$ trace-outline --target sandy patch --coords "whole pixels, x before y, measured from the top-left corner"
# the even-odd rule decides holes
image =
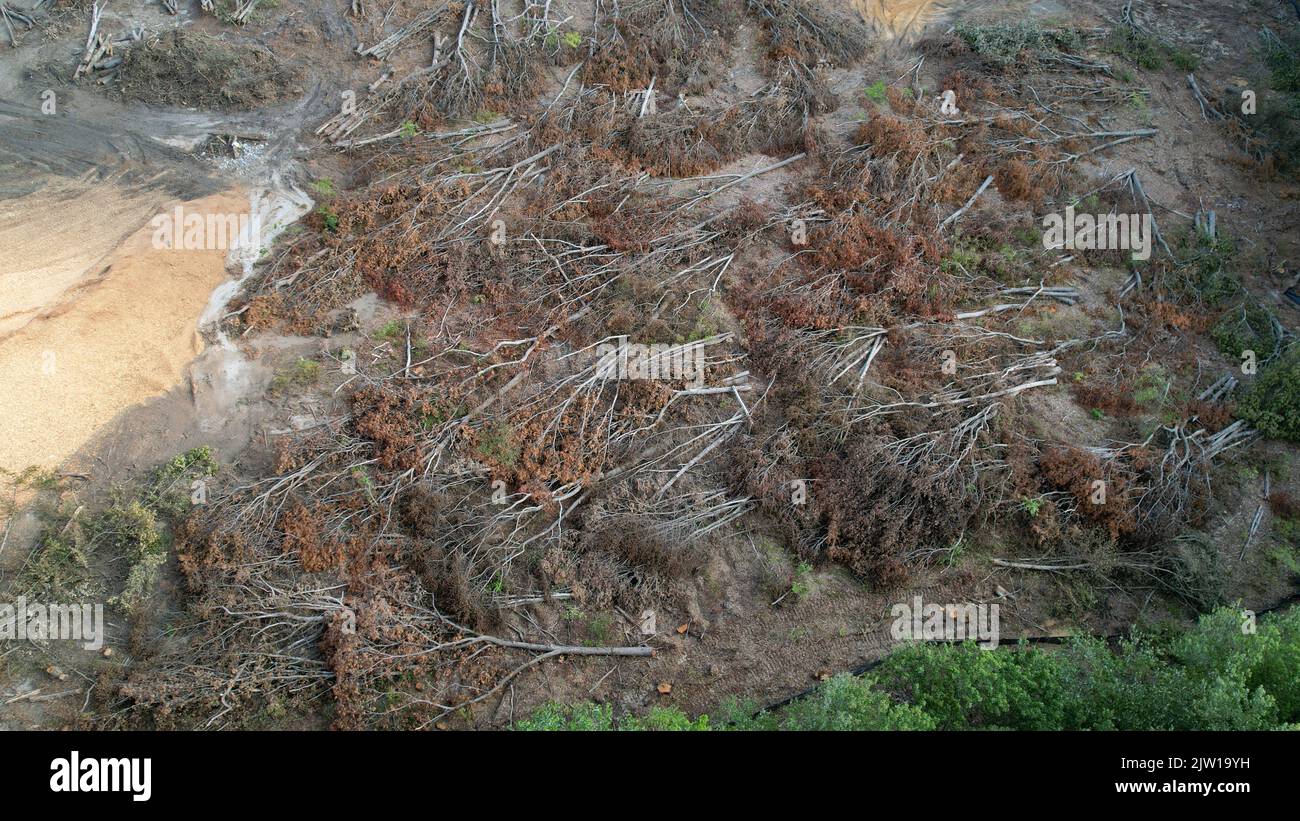
[[[56,306],[103,272],[108,256],[157,212],[163,198],[145,193],[125,194],[117,187],[104,185],[92,187],[74,183],[56,182],[28,196],[0,201],[0,247],[5,250],[0,262],[0,340]]]
[[[945,17],[956,7],[963,4],[958,0],[852,0],[852,6],[879,35],[895,39],[913,39],[919,36],[927,26]]]
[[[165,202],[141,215],[138,202],[114,200],[112,194],[94,193],[64,202],[68,222],[46,216],[36,217],[54,227],[58,240],[22,244],[22,256],[5,255],[0,265],[0,286],[21,309],[10,312],[15,328],[0,343],[0,469],[19,470],[30,465],[54,467],[66,460],[121,411],[169,390],[181,381],[190,362],[203,350],[197,324],[214,289],[226,278],[227,250],[155,250],[149,218],[178,204]],[[246,195],[231,192],[184,204],[185,213],[247,214],[249,207]],[[139,226],[123,240],[114,235],[115,214]]]

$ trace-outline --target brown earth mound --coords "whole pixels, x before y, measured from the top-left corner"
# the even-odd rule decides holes
[[[236,110],[250,109],[281,98],[294,82],[298,73],[286,66],[270,51],[255,44],[231,42],[199,33],[177,29],[135,46],[126,52],[116,85],[116,92],[126,99],[158,105]]]

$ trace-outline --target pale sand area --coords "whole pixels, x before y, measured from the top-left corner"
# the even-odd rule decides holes
[[[197,325],[214,289],[227,278],[227,251],[154,249],[150,219],[179,205],[144,194],[129,196],[89,186],[75,196],[67,184],[0,204],[0,290],[6,308],[0,311],[8,330],[0,331],[0,468],[15,472],[29,466],[58,467],[120,412],[169,390],[182,381],[188,364],[204,349]],[[187,213],[248,214],[247,194],[231,192],[183,204]]]
[[[971,4],[953,0],[851,0],[853,7],[877,33],[895,39],[911,39],[919,36],[928,25],[944,17],[957,7]]]
[[[48,312],[102,270],[108,256],[155,213],[163,201],[158,196],[142,193],[126,194],[113,185],[88,186],[84,183],[59,180],[26,197],[0,200],[0,340],[44,312]]]

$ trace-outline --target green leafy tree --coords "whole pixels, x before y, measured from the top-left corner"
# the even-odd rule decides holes
[[[775,710],[758,713],[752,704],[731,703],[716,728],[739,730],[918,730],[1005,729],[1028,730],[1265,730],[1300,726],[1300,609],[1260,620],[1253,633],[1239,608],[1221,608],[1202,617],[1194,627],[1167,635],[1138,635],[1113,647],[1097,638],[1078,638],[1060,647],[1026,646],[985,649],[972,644],[913,644],[897,650],[867,678],[837,674],[806,696]],[[515,727],[528,730],[708,730],[716,727],[706,714],[693,720],[674,707],[654,707],[644,716],[614,720],[609,706],[547,704]]]
[[[1237,412],[1239,417],[1245,420],[1270,437],[1300,442],[1300,345],[1293,345],[1281,358],[1262,367],[1253,384],[1240,401]]]

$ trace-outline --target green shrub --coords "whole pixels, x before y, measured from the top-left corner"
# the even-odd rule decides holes
[[[179,454],[170,461],[156,469],[145,487],[140,492],[140,501],[164,518],[175,518],[187,512],[190,508],[191,483],[195,480],[215,475],[220,469],[209,446],[201,446]]]
[[[1293,345],[1283,356],[1261,368],[1253,383],[1238,404],[1237,415],[1269,437],[1300,442],[1300,345]]]
[[[1263,691],[1275,702],[1279,721],[1290,723],[1300,722],[1300,609],[1293,609],[1259,622],[1253,635],[1242,631],[1243,621],[1239,611],[1223,608],[1201,618],[1197,626],[1179,639],[1172,648],[1173,656],[1193,674],[1207,680],[1226,675],[1243,682],[1248,692]]]
[[[515,728],[530,730],[708,730],[944,730],[979,729],[1053,730],[1257,730],[1285,728],[1300,723],[1300,609],[1259,619],[1255,632],[1243,632],[1243,612],[1235,608],[1222,608],[1202,617],[1194,627],[1124,640],[1116,648],[1097,638],[1079,638],[1059,647],[1025,646],[984,649],[972,644],[912,644],[896,650],[869,677],[834,676],[806,696],[775,710],[757,713],[753,704],[732,703],[720,723],[703,716],[693,721],[675,708],[655,707],[644,717],[629,717],[615,723],[609,706],[547,704]]]
[[[1153,70],[1162,68],[1167,60],[1176,68],[1185,72],[1195,71],[1200,66],[1200,59],[1198,55],[1147,32],[1128,25],[1121,25],[1112,30],[1107,37],[1104,47],[1106,51],[1120,56],[1145,69]]]
[[[1260,361],[1271,358],[1281,343],[1273,315],[1267,308],[1252,302],[1247,302],[1233,308],[1223,315],[1210,332],[1212,337],[1222,352],[1235,358],[1240,357],[1244,350],[1253,350]]]
[[[321,178],[313,181],[310,185],[314,193],[323,198],[334,198],[337,194],[337,189],[333,180],[329,178]]]
[[[329,233],[337,233],[340,223],[340,215],[332,208],[325,205],[320,205],[317,209],[317,213],[320,217],[324,230]]]
[[[1241,290],[1240,282],[1230,269],[1237,254],[1237,247],[1233,240],[1221,234],[1213,238],[1200,231],[1195,231],[1188,234],[1181,249],[1187,254],[1180,261],[1180,266],[1171,282],[1176,295],[1194,302],[1218,305],[1236,296]]]
[[[611,706],[586,703],[567,705],[551,702],[542,706],[528,718],[515,724],[514,729],[525,731],[597,731],[614,729],[612,710]]]
[[[1025,52],[1077,51],[1083,45],[1078,33],[1067,29],[1053,30],[1043,29],[1032,23],[1020,22],[1011,24],[973,25],[959,24],[955,29],[956,35],[962,39],[972,51],[991,64],[1001,66],[1007,66],[1017,62]]]
[[[921,645],[898,650],[877,670],[883,685],[933,718],[938,729],[1241,730],[1268,729],[1290,720],[1297,686],[1279,671],[1293,669],[1300,644],[1294,617],[1285,617],[1260,628],[1258,635],[1242,636],[1239,610],[1226,608],[1207,616],[1168,651],[1145,639],[1124,640],[1116,649],[1095,638],[1078,639],[1057,650],[1037,647],[987,651],[972,645]],[[1238,643],[1224,646],[1229,630],[1235,630]],[[1287,632],[1277,625],[1285,620]]]
[[[874,688],[874,680],[869,678],[856,678],[847,674],[840,674],[823,683],[814,694],[791,704],[778,713],[774,728],[786,730],[835,731],[862,730],[930,730],[936,727],[936,721],[916,706],[894,702],[888,694]]]
[[[1261,692],[1251,691],[1241,677],[1226,673],[1207,677],[1201,671],[1180,665],[1146,640],[1123,641],[1115,651],[1094,638],[1075,642],[1060,654],[1064,680],[1070,694],[1063,729],[1119,730],[1193,730],[1264,729],[1275,723],[1276,712],[1270,700]],[[1226,611],[1239,618],[1238,611]]]
[[[1194,72],[1199,66],[1199,57],[1193,53],[1181,48],[1171,46],[1166,49],[1171,62],[1179,69],[1186,72]]]
[[[1162,67],[1168,47],[1157,38],[1147,33],[1126,25],[1121,25],[1112,30],[1107,39],[1105,46],[1107,51],[1125,58],[1144,69],[1158,69]]]
[[[711,729],[709,715],[702,715],[693,721],[678,708],[655,706],[643,717],[630,717],[620,722],[619,729],[624,730],[651,731],[706,731]]]
[[[1269,149],[1285,167],[1293,167],[1300,162],[1300,33],[1285,33],[1281,39],[1267,30],[1263,32],[1262,60],[1269,74],[1268,83],[1271,93],[1259,95],[1258,113],[1249,118]]]
[[[711,729],[709,717],[705,714],[694,720],[675,707],[653,706],[644,717],[630,716],[615,722],[611,706],[586,703],[567,705],[551,702],[542,706],[528,718],[515,724],[514,729],[522,731],[607,731],[616,729],[627,731],[706,731]]]
[[[1054,657],[1036,650],[987,650],[968,642],[960,645],[930,644],[910,645],[894,652],[877,671],[881,686],[913,705],[933,720],[936,728],[941,730],[1010,727],[1021,729],[1056,729],[1062,726],[1064,719],[1064,701],[1063,682]]]
[[[17,580],[17,590],[33,595],[41,595],[52,600],[68,601],[84,599],[97,589],[91,573],[89,559],[79,542],[79,531],[70,527],[68,533],[49,534],[43,538]]]
[[[158,570],[167,559],[167,544],[161,531],[155,511],[137,500],[111,505],[97,521],[97,525],[114,549],[114,554],[124,556],[129,563],[128,576],[122,592],[111,600],[130,612],[147,600],[156,582]]]
[[[1288,95],[1294,95],[1291,103],[1295,103],[1295,96],[1300,96],[1300,35],[1287,35],[1286,39],[1280,39],[1270,32],[1262,35],[1264,41],[1262,50],[1264,62],[1270,72],[1270,83],[1273,90]]]
[[[394,319],[387,322],[374,332],[375,338],[382,340],[395,340],[404,335],[406,326],[402,320]]]

